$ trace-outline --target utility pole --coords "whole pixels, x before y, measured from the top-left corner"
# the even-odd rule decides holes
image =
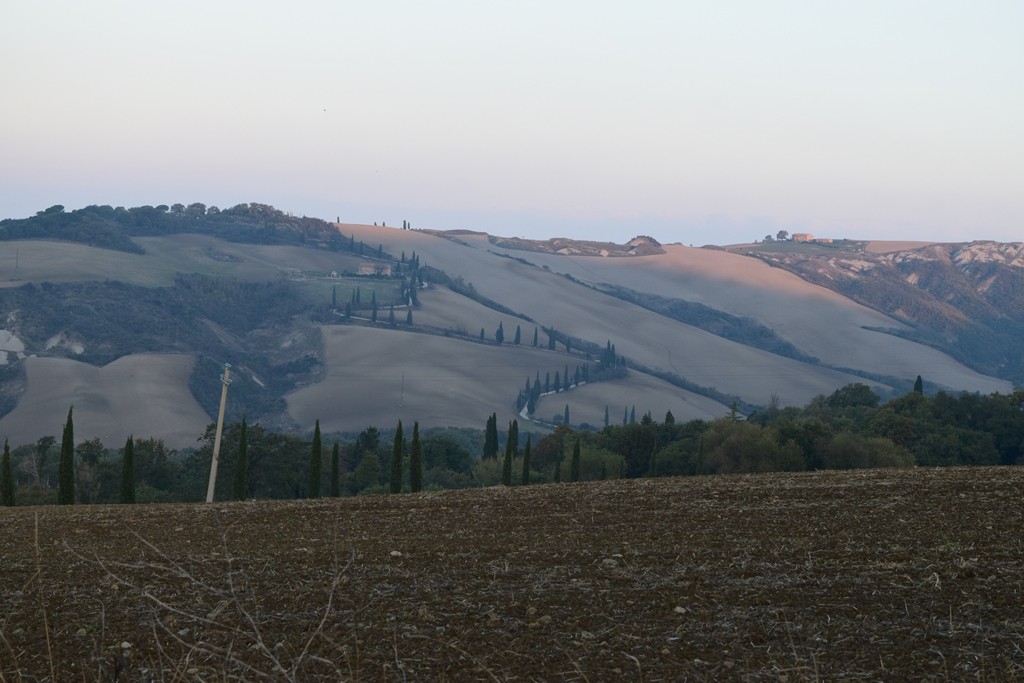
[[[206,500],[207,504],[213,502],[214,493],[223,426],[224,417],[228,388],[233,381],[230,377],[231,364],[225,362],[224,371],[220,378],[222,382],[222,391],[217,425],[213,450],[208,488]]]

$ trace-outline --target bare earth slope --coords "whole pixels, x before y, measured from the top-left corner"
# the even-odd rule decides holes
[[[378,681],[631,680],[642,681],[1020,680],[1024,675],[1024,573],[1019,540],[1024,532],[1024,469],[953,468],[618,481],[307,501],[144,506],[16,508],[5,513],[0,545],[0,676],[6,680],[331,680]]]
[[[584,255],[565,239],[524,251],[514,239],[496,244],[484,233],[434,233],[370,226],[340,225],[341,242],[412,258],[470,284],[480,295],[519,315],[499,311],[442,287],[420,289],[420,307],[414,308],[414,326],[450,336],[415,334],[404,329],[404,309],[399,308],[397,327],[324,326],[322,349],[315,324],[339,321],[351,290],[373,291],[385,304],[400,297],[403,280],[354,275],[383,263],[314,239],[302,246],[240,244],[202,235],[178,234],[133,238],[146,254],[119,252],[54,241],[20,240],[0,243],[0,273],[8,275],[7,288],[31,282],[38,292],[67,291],[65,283],[121,280],[150,288],[167,286],[180,271],[288,287],[279,299],[296,304],[258,332],[239,324],[229,333],[208,319],[218,311],[242,311],[242,306],[201,309],[192,299],[159,320],[176,322],[153,338],[166,339],[189,327],[218,331],[225,343],[205,357],[185,344],[156,348],[193,354],[210,391],[196,390],[205,413],[189,392],[191,363],[150,362],[145,380],[127,374],[65,361],[76,344],[92,349],[96,341],[57,330],[18,339],[15,326],[28,315],[31,301],[4,311],[7,339],[27,346],[9,357],[28,368],[26,392],[19,365],[3,367],[5,409],[18,405],[0,423],[14,444],[57,433],[71,404],[82,417],[79,438],[101,437],[112,447],[128,434],[161,435],[173,445],[192,445],[209,419],[211,397],[220,393],[215,370],[230,361],[240,370],[234,394],[265,392],[275,426],[310,428],[317,418],[330,430],[353,430],[417,419],[425,426],[481,426],[491,411],[512,419],[516,396],[528,378],[576,368],[583,356],[530,348],[534,329],[540,329],[540,346],[547,346],[545,327],[601,347],[610,340],[619,354],[652,374],[632,370],[626,379],[541,398],[537,415],[545,423],[569,406],[573,424],[601,425],[605,405],[616,421],[626,405],[659,417],[670,409],[678,420],[723,415],[733,395],[752,405],[800,405],[851,382],[866,382],[878,391],[906,391],[918,374],[934,386],[987,393],[1012,389],[1010,382],[981,374],[926,344],[879,330],[893,330],[910,338],[918,329],[764,261],[774,253],[796,264],[813,248],[757,246],[765,260],[727,251],[637,242],[643,255]],[[702,305],[759,322],[820,363],[800,361],[700,329],[607,294],[612,286]],[[1012,277],[985,278],[989,262],[995,251],[977,246],[943,253],[945,274],[969,258],[984,305],[993,310],[1015,299]],[[892,279],[904,273],[926,280],[919,254],[873,245],[864,252],[891,261]],[[81,300],[87,289],[57,301],[105,317],[112,309]],[[671,386],[656,375],[680,377],[721,402]],[[490,341],[500,321],[507,341],[502,347],[472,342],[481,328]],[[209,299],[222,285],[204,281],[191,294]],[[289,348],[286,337],[302,323],[305,342]],[[836,272],[857,272],[858,261],[834,262]],[[517,324],[523,335],[518,350],[510,344]],[[1003,345],[1011,352],[1020,345],[1008,333]],[[268,360],[258,372],[244,369],[257,359]],[[331,272],[349,273],[348,283],[332,277]],[[236,317],[251,319],[256,311],[247,309]],[[131,353],[155,350],[140,343]],[[258,375],[275,372],[278,384]],[[116,321],[92,329],[117,329]],[[50,348],[49,338],[67,341]],[[59,306],[50,318],[63,320]]]
[[[621,353],[648,366],[677,373],[701,384],[765,404],[774,392],[785,403],[801,403],[820,393],[828,393],[826,385],[847,383],[824,370],[730,343],[615,299],[594,297],[594,292],[557,276],[555,272],[569,273],[586,283],[616,282],[630,288],[701,302],[733,313],[761,320],[797,347],[831,365],[908,378],[921,374],[950,388],[986,392],[1010,390],[1011,384],[972,371],[943,353],[914,342],[870,330],[864,327],[901,328],[899,322],[758,260],[725,252],[668,245],[664,255],[620,258],[577,257],[498,249],[483,235],[460,235],[447,239],[432,234],[373,227],[346,226],[368,242],[382,242],[386,249],[413,248],[427,264],[462,275],[482,293],[549,325],[600,342],[602,336],[614,341]],[[550,272],[494,255],[496,251],[550,268]],[[624,330],[638,332],[624,338]]]
[[[562,353],[539,348],[503,346],[422,334],[410,334],[392,330],[345,326],[323,328],[327,375],[320,383],[298,390],[287,397],[289,414],[299,425],[310,425],[318,418],[324,431],[357,431],[372,425],[390,426],[400,418],[407,423],[417,420],[423,425],[479,428],[493,411],[497,413],[498,424],[503,426],[517,417],[514,402],[516,391],[539,372],[541,377],[563,372],[567,363],[572,369],[579,360]],[[725,408],[711,400],[641,374],[635,381],[600,383],[541,398],[537,413],[548,421],[569,405],[573,424],[603,425],[604,407],[609,404],[618,417],[622,412],[625,395],[641,412],[671,410],[678,419],[704,419],[723,416]]]
[[[171,354],[140,354],[122,357],[102,368],[63,358],[25,358],[28,389],[15,409],[0,420],[0,432],[13,444],[30,443],[45,435],[60,436],[69,408],[73,406],[76,441],[98,437],[108,447],[120,447],[131,433],[141,437],[162,439],[171,447],[193,446],[211,420],[188,391],[188,382],[193,363],[191,356]]]
[[[748,257],[723,251],[666,245],[666,254],[625,259],[527,255],[531,260],[595,285],[613,283],[638,291],[698,302],[733,314],[758,320],[803,351],[829,365],[900,377],[921,374],[942,385],[987,393],[1010,388],[1007,384],[972,371],[940,351],[868,328],[904,330],[906,325],[823,287],[813,285],[791,273]]]

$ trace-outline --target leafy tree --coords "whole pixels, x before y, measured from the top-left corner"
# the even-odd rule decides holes
[[[320,497],[321,483],[322,447],[319,420],[316,421],[310,456],[309,471],[309,484],[307,492],[307,497],[312,499]]]
[[[422,491],[423,472],[421,446],[418,423],[419,422],[415,420],[410,451],[410,490],[414,493]]]
[[[243,416],[239,432],[239,441],[233,481],[233,499],[237,501],[242,501],[246,499],[247,495],[248,454],[247,449],[247,425],[246,418]]]
[[[356,492],[372,488],[379,485],[380,469],[380,461],[376,452],[372,451],[364,454],[360,460],[353,473],[353,482]]]
[[[393,449],[390,472],[390,492],[394,494],[400,493],[402,489],[402,464],[404,452],[404,444],[401,419],[399,420],[396,429],[393,445]]]
[[[580,467],[581,449],[580,440],[578,437],[575,441],[573,449],[570,470],[570,481],[575,482],[580,481]]]
[[[0,505],[8,507],[14,506],[14,484],[11,467],[10,456],[10,451],[7,439],[5,439],[3,454],[0,463]]]
[[[340,497],[340,445],[336,441],[333,446],[331,465],[330,497]]]
[[[873,408],[877,407],[880,401],[880,397],[871,390],[867,385],[860,383],[852,383],[838,389],[825,401],[826,405],[833,408],[843,408],[864,407]]]
[[[528,434],[523,457],[521,485],[528,485],[530,482],[530,474],[532,442],[532,434]]]
[[[59,465],[58,488],[58,504],[67,505],[74,505],[74,436],[72,407],[69,411],[63,432]]]
[[[127,439],[122,454],[122,466],[120,496],[120,502],[123,504],[134,504],[136,500],[135,462],[134,453],[134,440],[131,434]]]
[[[788,231],[783,229],[778,231],[776,238],[779,241],[784,241],[788,239],[789,235]]]

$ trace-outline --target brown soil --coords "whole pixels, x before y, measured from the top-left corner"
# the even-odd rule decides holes
[[[1024,673],[1024,469],[989,468],[661,479],[308,501],[129,507],[17,508],[0,512],[0,680],[610,680],[1020,680]]]

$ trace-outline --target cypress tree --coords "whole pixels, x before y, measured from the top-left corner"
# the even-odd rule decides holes
[[[499,321],[499,325],[496,331],[495,335],[495,339],[499,345],[503,343],[504,337],[503,325],[501,321]]]
[[[520,345],[521,341],[521,327],[517,323],[517,325],[514,337],[514,345]]]
[[[394,311],[394,305],[392,304],[390,305],[388,323],[391,327],[395,327],[396,323],[396,319]]]
[[[633,405],[631,411],[629,420],[630,424],[635,424],[636,422],[635,405]]]
[[[497,457],[499,447],[498,442],[498,438],[496,424],[496,413],[492,413],[486,424],[483,457],[485,459]]]
[[[512,474],[513,449],[512,440],[512,424],[510,421],[509,426],[509,437],[506,443],[503,466],[502,481],[503,485],[507,486],[511,486]]]
[[[622,425],[624,426],[628,424],[628,408],[624,408],[624,417],[623,415]]]
[[[532,435],[528,434],[524,451],[521,484],[527,486],[530,482],[530,468]]]
[[[336,441],[333,446],[332,455],[331,468],[330,497],[340,497],[340,446]]]
[[[567,405],[566,403],[564,411],[563,424],[567,425],[567,427],[570,423],[569,420],[570,420],[568,403]]]
[[[402,489],[402,464],[404,449],[404,443],[401,419],[399,420],[395,433],[390,474],[390,492],[394,494],[400,493]]]
[[[337,305],[337,285],[332,285],[332,307],[336,307]]]
[[[913,393],[920,395],[923,395],[923,380],[921,376],[922,375],[918,375],[915,381],[913,389]]]
[[[321,483],[322,447],[319,420],[316,419],[315,428],[311,450],[309,472],[309,485],[307,495],[308,498],[316,498],[320,497]]]
[[[532,345],[533,347],[537,347],[538,345],[538,329],[536,326],[535,328]]]
[[[519,456],[519,433],[518,420],[514,419],[510,425],[509,439],[512,444],[512,449],[513,459]]]
[[[609,426],[609,409],[607,405],[606,406],[604,416],[604,426],[607,427]]]
[[[554,483],[560,483],[561,481],[560,467],[561,463],[561,459],[557,459],[555,463],[554,468],[553,479]]]
[[[0,463],[0,505],[8,507],[14,506],[14,485],[10,461],[10,451],[7,439],[5,439],[3,454]]]
[[[410,452],[410,488],[413,493],[422,491],[422,478],[423,474],[422,465],[421,448],[418,425],[418,421],[415,421]]]
[[[580,439],[576,438],[574,445],[571,462],[570,479],[572,482],[576,482],[580,481],[581,457],[581,450]]]
[[[120,497],[121,504],[132,504],[136,503],[135,490],[134,440],[131,434],[127,439],[123,450],[122,461],[122,471]]]
[[[407,311],[406,320],[406,325],[410,327],[413,323],[413,313],[411,308],[410,307]]]
[[[65,505],[74,505],[74,440],[72,407],[69,411],[66,423],[63,432],[59,465],[58,488],[58,504]]]
[[[246,419],[244,416],[240,427],[238,453],[235,467],[233,487],[233,499],[239,501],[245,500],[247,496],[247,469],[248,465],[247,446],[247,424]]]

